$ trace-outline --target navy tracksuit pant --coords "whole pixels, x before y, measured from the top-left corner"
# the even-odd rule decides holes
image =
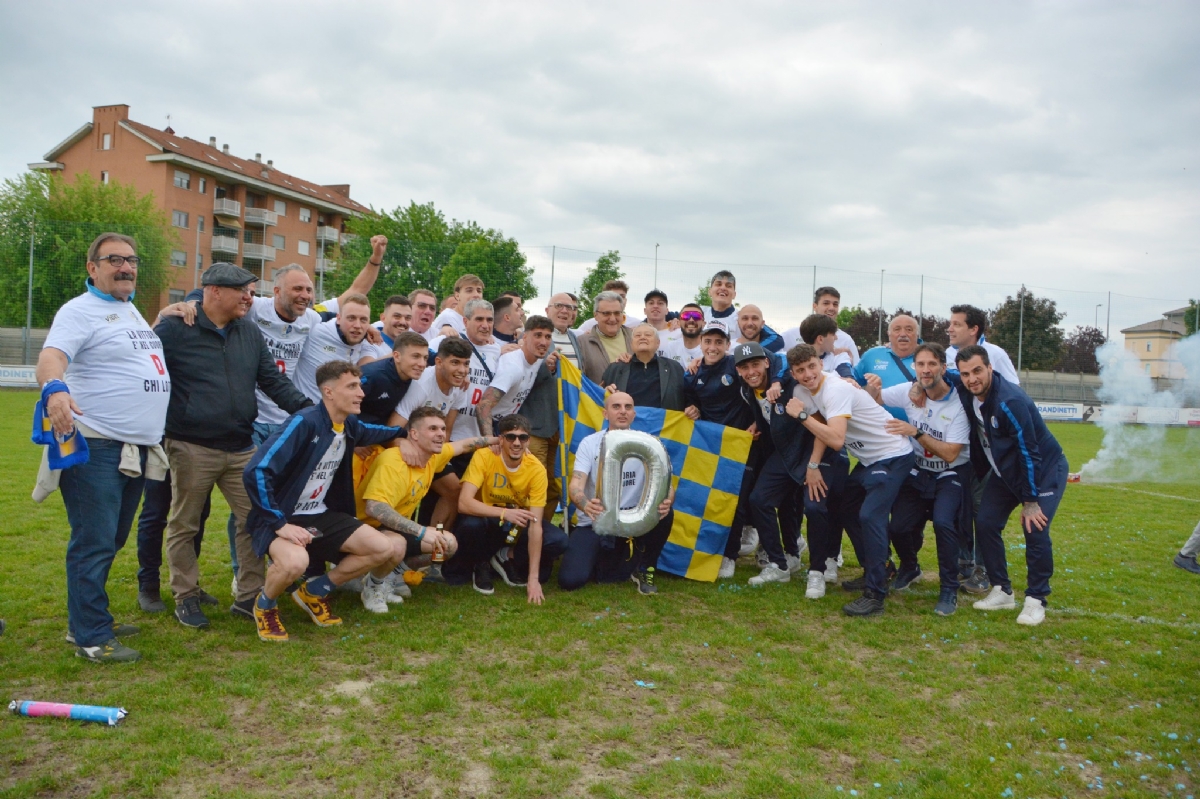
[[[781,569],[787,569],[786,554],[798,555],[797,539],[799,532],[799,523],[796,505],[799,486],[791,476],[778,452],[773,452],[764,461],[756,474],[754,485],[749,497],[749,513],[751,522],[758,532],[761,546],[772,562]]]
[[[1048,520],[1045,529],[1024,533],[1026,548],[1027,582],[1026,594],[1044,602],[1051,592],[1050,582],[1053,572],[1053,558],[1050,527],[1067,484],[1068,464],[1064,454],[1057,464],[1047,465],[1038,488],[1038,503]],[[1002,532],[1013,510],[1022,505],[1021,499],[1012,492],[1003,480],[993,475],[985,487],[976,520],[976,542],[992,584],[1011,592]]]
[[[811,499],[806,487],[801,486],[805,517],[808,523],[808,542],[810,550],[810,571],[824,572],[828,558],[837,559],[841,546],[841,537],[846,525],[844,514],[849,476],[849,459],[842,452],[827,450],[819,468],[827,489],[825,495],[817,500]],[[851,537],[851,542],[861,563],[864,557],[860,550],[861,541],[856,530]],[[803,460],[811,462],[811,449]]]
[[[916,568],[926,522],[931,521],[934,528],[941,585],[942,589],[958,590],[959,582],[958,564],[963,525],[970,523],[969,464],[941,472],[915,469],[904,482],[893,506],[889,534],[900,561],[900,570]]]
[[[891,510],[900,489],[916,461],[916,454],[911,452],[905,455],[882,460],[869,466],[859,463],[849,475],[847,491],[847,500],[844,507],[846,527],[853,543],[856,535],[860,536],[867,590],[879,597],[886,596],[889,587],[885,566],[890,552],[888,528]]]
[[[566,549],[561,559],[558,575],[559,587],[570,592],[582,587],[592,580],[602,583],[627,582],[633,573],[656,567],[663,548],[669,537],[674,517],[673,509],[650,531],[634,539],[599,535],[589,526],[578,526],[571,528]]]

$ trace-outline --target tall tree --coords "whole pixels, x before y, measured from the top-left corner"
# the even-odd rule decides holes
[[[578,292],[579,304],[576,326],[593,317],[594,309],[594,297],[603,290],[604,284],[611,280],[622,279],[625,275],[618,265],[620,261],[619,250],[610,250],[599,257],[595,265],[589,270],[582,283]]]
[[[1057,309],[1056,301],[1048,298],[1038,298],[1023,286],[1015,297],[1009,296],[1006,300],[990,312],[987,340],[1005,349],[1016,363],[1020,352],[1021,369],[1048,371],[1054,368],[1062,357],[1064,338],[1063,331],[1057,326],[1066,315]]]
[[[102,232],[117,232],[134,237],[140,259],[135,304],[144,315],[152,317],[159,309],[162,292],[168,282],[171,250],[181,246],[170,220],[151,195],[140,196],[132,186],[111,182],[103,185],[84,172],[69,184],[60,177],[31,172],[0,184],[0,326],[16,327],[25,325],[31,236],[33,240],[33,327],[48,327],[59,307],[83,291],[88,246]]]
[[[452,294],[455,281],[464,274],[474,274],[482,279],[485,285],[485,296],[494,297],[505,291],[515,292],[524,299],[532,298],[538,292],[532,281],[533,269],[529,266],[515,239],[505,238],[501,232],[491,229],[484,230],[472,222],[463,225],[454,221],[451,226],[450,239],[458,242],[440,277],[441,296]]]
[[[1200,315],[1200,300],[1189,300],[1189,306],[1184,315],[1184,323],[1188,335],[1196,333],[1198,329],[1198,315]]]
[[[1099,374],[1099,365],[1096,355],[1098,348],[1107,342],[1102,330],[1093,326],[1077,326],[1064,342],[1062,357],[1055,371],[1073,374]]]
[[[882,319],[883,337],[883,343],[886,343],[888,315],[880,308],[863,309],[860,305],[850,309],[842,309],[839,313],[839,328],[849,334],[862,353],[880,343],[879,339],[880,323]],[[842,322],[844,316],[846,321]]]
[[[705,284],[698,287],[696,294],[692,302],[702,306],[711,306],[711,297],[709,293],[709,285]]]

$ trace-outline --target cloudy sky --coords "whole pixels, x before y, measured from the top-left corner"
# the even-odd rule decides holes
[[[0,66],[3,70],[0,175],[14,176],[91,117],[91,106],[127,102],[133,118],[202,140],[215,136],[245,158],[261,152],[281,169],[321,183],[351,183],[354,198],[381,209],[431,200],[450,216],[500,228],[526,247],[544,295],[549,290],[551,245],[555,245],[555,288],[574,289],[594,252],[619,248],[636,294],[651,288],[657,243],[660,287],[688,299],[719,263],[736,264],[741,300],[757,300],[779,325],[800,320],[813,282],[836,284],[848,303],[878,304],[882,278],[885,305],[940,312],[953,300],[992,306],[1024,282],[1058,299],[1071,324],[1104,323],[1112,290],[1112,328],[1148,321],[1200,294],[1200,7],[1194,2],[896,3],[523,3],[261,2],[6,3],[0,11]]]

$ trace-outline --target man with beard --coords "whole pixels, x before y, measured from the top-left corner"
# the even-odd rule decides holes
[[[410,329],[422,335],[428,342],[441,335],[433,326],[433,322],[438,312],[438,306],[436,294],[430,290],[421,288],[410,292],[409,297],[412,303],[413,313]]]
[[[366,348],[370,346],[366,341],[367,330],[370,326],[370,302],[364,294],[342,296],[336,318],[320,323],[313,328],[301,354],[296,373],[296,385],[310,400],[319,401],[320,391],[315,379],[316,370],[322,365],[332,360],[345,360],[355,364],[367,357]]]
[[[919,341],[917,321],[910,316],[897,314],[888,324],[888,345],[871,348],[863,355],[852,371],[860,386],[867,386],[866,374],[875,374],[880,378],[883,388],[914,382],[913,360]],[[904,410],[898,407],[887,407],[888,412],[901,421],[907,419]]]
[[[737,319],[738,337],[734,344],[754,342],[760,344],[766,351],[779,353],[783,348],[782,338],[771,328],[765,324],[762,313],[759,307],[752,304],[744,305],[739,311]]]
[[[701,334],[705,326],[703,309],[697,303],[688,303],[682,307],[679,317],[679,328],[675,330],[663,330],[659,332],[660,343],[658,351],[658,355],[675,361],[685,368],[694,361],[703,358],[703,349],[701,339]]]
[[[401,293],[387,297],[379,321],[372,325],[380,334],[382,341],[378,344],[372,344],[364,350],[375,360],[390,359],[393,351],[393,345],[397,337],[410,329],[412,318],[412,308],[410,299]]]

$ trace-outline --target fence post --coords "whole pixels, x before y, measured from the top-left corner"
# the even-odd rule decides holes
[[[32,215],[30,222],[30,236],[29,259],[27,293],[27,310],[24,334],[24,364],[29,366],[31,357],[31,337],[32,303],[34,268],[34,255],[36,232],[36,215]]]
[[[920,339],[923,329],[923,289],[924,277],[923,273],[920,277],[920,295],[919,306],[918,329],[918,336]]]
[[[1019,291],[1020,310],[1019,313],[1019,329],[1017,370],[1019,374],[1022,367],[1023,343],[1023,322],[1024,300],[1024,286],[1022,286]]]
[[[877,346],[882,346],[883,321],[885,314],[883,307],[883,292],[884,274],[886,270],[881,270],[880,295],[880,301],[879,306],[880,310],[880,314],[878,326]]]
[[[550,288],[550,297],[554,297],[554,292],[555,262],[556,246],[552,245],[552,260],[551,265]]]

